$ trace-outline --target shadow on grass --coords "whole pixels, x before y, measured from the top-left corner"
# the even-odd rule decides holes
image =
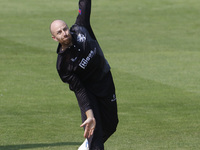
[[[61,142],[59,143],[44,143],[34,144],[30,144],[14,145],[10,145],[0,146],[0,150],[17,150],[26,149],[39,148],[50,147],[61,146],[76,145],[80,145],[83,143],[75,142]]]

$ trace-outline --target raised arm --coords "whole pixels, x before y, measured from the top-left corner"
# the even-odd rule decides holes
[[[91,37],[96,40],[96,38],[91,27],[90,22],[91,6],[91,0],[79,0],[79,13],[76,20],[75,24],[79,25],[80,26],[84,26],[88,31]]]
[[[79,25],[87,27],[91,26],[90,25],[90,21],[91,5],[91,0],[79,0],[79,12],[76,20],[76,24]]]

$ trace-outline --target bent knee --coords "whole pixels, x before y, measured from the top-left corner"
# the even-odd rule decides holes
[[[117,126],[119,122],[118,117],[117,119],[112,121],[112,122],[108,128],[109,134],[111,135],[117,130]]]

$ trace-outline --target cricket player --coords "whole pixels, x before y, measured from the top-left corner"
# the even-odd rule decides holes
[[[74,25],[70,29],[67,25],[63,20],[55,20],[51,23],[50,27],[50,31],[53,39],[59,43],[57,49],[57,70],[60,77],[63,82],[69,84],[69,87],[75,94],[80,108],[82,121],[81,127],[84,127],[84,134],[85,140],[78,150],[104,150],[104,144],[107,140],[116,130],[118,122],[117,107],[115,88],[109,64],[105,58],[103,53],[92,30],[90,23],[91,4],[91,0],[79,0],[79,11]]]

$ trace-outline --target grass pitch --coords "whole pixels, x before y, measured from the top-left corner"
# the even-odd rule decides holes
[[[128,0],[124,1],[116,0],[104,0],[100,1],[93,1],[91,19],[91,23],[101,46],[111,66],[117,90],[119,115],[120,122],[117,131],[108,141],[105,145],[105,150],[200,150],[200,131],[200,68],[199,61],[200,55],[199,48],[200,22],[198,18],[200,13],[200,4],[198,0],[167,0],[163,1],[157,0]],[[1,32],[0,37],[0,150],[76,150],[83,141],[83,130],[78,126],[81,124],[80,113],[74,94],[68,90],[68,86],[62,83],[56,71],[56,49],[57,43],[52,41],[49,31],[49,24],[55,19],[64,19],[71,27],[78,13],[77,1],[29,0],[11,0],[5,1],[1,0],[0,11],[1,16],[0,23]]]

